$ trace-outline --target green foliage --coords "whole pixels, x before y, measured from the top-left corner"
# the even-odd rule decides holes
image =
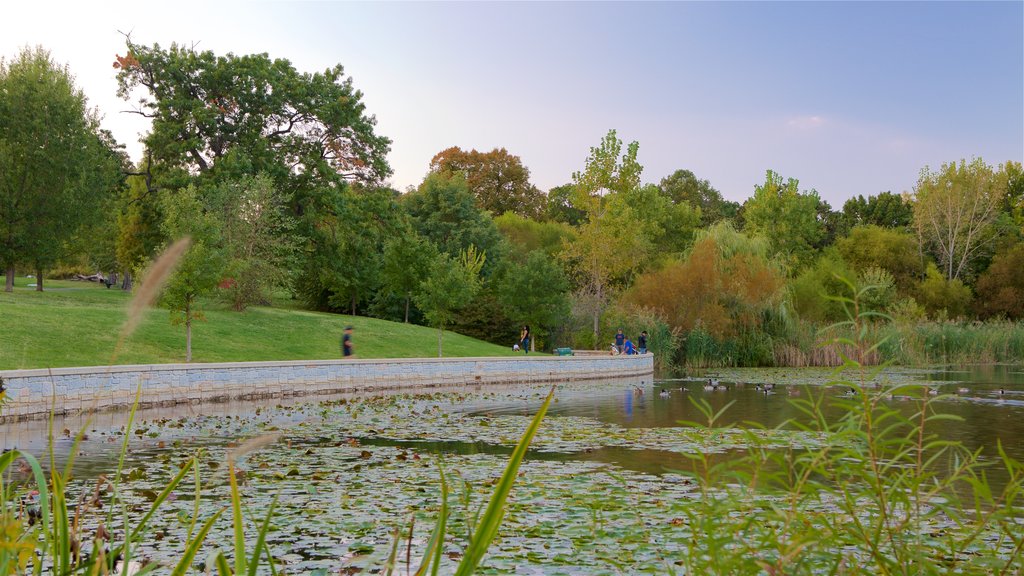
[[[442,254],[434,261],[429,275],[422,283],[419,291],[414,298],[417,305],[424,313],[430,324],[438,329],[438,358],[443,355],[442,340],[445,327],[451,324],[456,312],[465,306],[476,294],[481,287],[480,273],[485,261],[485,255],[471,246],[456,259],[447,254]]]
[[[924,274],[925,267],[920,254],[917,241],[910,233],[895,229],[885,228],[875,225],[855,226],[848,236],[837,241],[836,246],[843,259],[857,272],[862,272],[872,266],[877,266],[891,273],[900,292],[904,294],[911,293]]]
[[[508,266],[502,272],[498,280],[498,293],[506,314],[518,324],[525,324],[531,326],[531,330],[538,336],[544,336],[557,324],[561,322],[569,313],[569,303],[568,298],[569,282],[561,268],[555,261],[543,252],[538,250],[530,253],[522,265]],[[550,341],[547,347],[551,347]]]
[[[120,185],[123,158],[109,133],[100,130],[98,116],[88,108],[85,96],[75,85],[70,71],[54,62],[48,52],[41,48],[25,48],[12,61],[0,60],[0,264],[8,275],[6,290],[11,289],[15,264],[30,266],[37,276],[65,256],[72,237],[86,223],[101,215],[107,199]],[[42,290],[41,281],[36,288]]]
[[[872,288],[865,291],[861,298],[861,304],[865,309],[877,312],[887,312],[891,306],[895,303],[897,294],[893,275],[886,270],[873,265],[864,270],[858,275],[856,285],[858,289]]]
[[[541,250],[550,257],[555,257],[562,251],[565,244],[573,242],[576,236],[575,230],[569,225],[563,222],[553,221],[539,221],[526,218],[514,213],[506,213],[495,218],[494,222],[508,242],[511,250],[510,256],[518,262],[524,261],[528,255],[537,250]]]
[[[290,286],[296,263],[297,243],[294,234],[295,221],[287,215],[285,201],[276,190],[270,178],[264,175],[253,177],[246,176],[235,182],[221,184],[208,193],[210,210],[219,220],[220,236],[226,256],[224,293],[234,309],[239,312],[252,304],[269,304],[273,291]]]
[[[623,192],[622,197],[629,206],[639,224],[632,234],[637,235],[646,235],[650,243],[650,253],[662,258],[673,256],[678,257],[683,255],[692,243],[701,218],[700,210],[687,202],[674,203],[654,185],[646,185],[637,189]]]
[[[191,239],[191,244],[165,285],[160,298],[161,305],[170,311],[172,323],[185,325],[186,333],[185,361],[190,362],[192,358],[192,325],[194,321],[204,319],[200,298],[214,290],[220,281],[225,268],[226,256],[221,244],[221,229],[213,214],[205,211],[195,188],[191,186],[173,195],[168,195],[163,198],[162,210],[165,215],[163,230],[167,237],[176,240],[187,237]]]
[[[1007,250],[996,255],[988,269],[980,276],[976,287],[977,295],[976,305],[980,316],[984,317],[1003,316],[1007,318],[1019,320],[1024,319],[1024,243],[1018,243]]]
[[[972,301],[972,294],[971,289],[958,279],[949,280],[942,275],[934,264],[928,263],[925,279],[919,284],[917,300],[933,318],[960,318],[968,311]]]
[[[699,210],[701,227],[706,227],[724,219],[734,219],[740,207],[738,203],[725,200],[719,191],[712,186],[708,180],[699,179],[689,170],[679,170],[661,180],[658,186],[660,192],[676,205],[687,204]]]
[[[487,213],[476,207],[474,197],[469,191],[465,178],[460,174],[433,173],[427,176],[417,191],[406,195],[403,199],[403,204],[410,216],[417,232],[436,246],[441,252],[454,257],[472,246],[486,258],[488,263],[483,272],[488,276],[503,258],[507,248],[494,222]]]
[[[552,188],[548,193],[545,214],[546,219],[553,222],[560,222],[574,226],[578,226],[585,220],[586,215],[585,211],[575,205],[573,201],[575,195],[573,183]]]
[[[861,226],[875,226],[894,229],[908,229],[911,225],[913,218],[913,206],[907,197],[889,192],[883,192],[865,199],[862,194],[849,199],[843,204],[842,213],[845,228],[851,228]]]
[[[792,273],[811,263],[816,251],[825,234],[824,224],[818,218],[820,199],[816,191],[799,192],[799,181],[791,178],[786,181],[778,174],[769,169],[764,183],[756,187],[753,196],[744,203],[743,214],[745,222],[744,231],[767,238],[771,243],[772,255],[784,263]]]
[[[438,254],[436,248],[412,230],[408,230],[385,242],[382,260],[382,279],[383,287],[401,296],[405,302],[404,321],[409,323],[409,306],[413,295],[427,277]]]
[[[620,328],[638,347],[638,339],[642,331],[648,332],[647,348],[654,356],[656,373],[662,375],[671,374],[677,367],[678,352],[682,341],[679,330],[672,327],[653,310],[638,307],[626,302],[610,309],[602,320],[608,334]]]
[[[845,316],[842,304],[828,296],[845,291],[845,285],[856,280],[856,274],[835,250],[829,250],[820,256],[812,266],[807,268],[791,281],[789,287],[793,308],[801,318],[809,321],[830,323],[842,320]]]

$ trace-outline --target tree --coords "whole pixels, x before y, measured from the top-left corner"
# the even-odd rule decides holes
[[[264,174],[253,177],[246,176],[235,182],[220,183],[210,194],[211,212],[218,217],[222,240],[227,259],[225,273],[226,279],[223,287],[232,306],[237,311],[243,311],[249,304],[269,303],[273,289],[289,285],[295,265],[297,244],[292,233],[296,222],[286,214],[285,199],[281,197],[270,178]]]
[[[1016,320],[1024,319],[1024,243],[1019,243],[1006,250],[996,254],[989,268],[979,277],[976,288],[977,294],[976,306],[981,317],[1003,316]]]
[[[186,362],[192,362],[192,324],[205,319],[199,298],[213,291],[221,280],[225,264],[225,255],[220,246],[221,236],[216,218],[204,209],[195,186],[191,186],[175,194],[162,197],[162,206],[165,216],[163,227],[165,235],[172,240],[189,237],[191,244],[167,282],[160,299],[161,305],[170,310],[172,324],[184,324],[186,332]]]
[[[382,277],[384,287],[404,297],[405,307],[404,322],[408,324],[410,303],[414,294],[426,279],[438,254],[437,249],[431,244],[413,231],[410,230],[386,242],[384,247]]]
[[[738,203],[725,200],[719,191],[712,186],[708,180],[699,179],[689,170],[679,170],[661,180],[658,186],[659,190],[676,205],[687,203],[700,210],[700,226],[706,227],[722,219],[734,219],[739,209]]]
[[[858,273],[863,272],[873,266],[880,267],[893,275],[896,285],[903,294],[911,293],[924,274],[924,263],[919,254],[917,240],[908,232],[891,228],[884,228],[877,225],[854,226],[848,237],[838,239],[835,245],[844,260]]]
[[[888,191],[865,198],[861,195],[849,199],[843,204],[842,212],[845,228],[851,228],[857,226],[873,225],[886,228],[908,228],[911,224],[913,217],[913,207],[908,198]]]
[[[494,219],[495,224],[510,245],[512,257],[523,263],[529,254],[537,250],[541,250],[549,256],[555,257],[561,252],[565,244],[573,241],[577,232],[568,224],[556,221],[538,221],[523,217],[513,213],[507,213]]]
[[[197,182],[201,192],[213,189],[213,185],[263,173],[271,178],[297,224],[292,235],[303,245],[295,289],[314,307],[327,309],[344,274],[333,272],[347,249],[342,243],[351,213],[346,204],[355,197],[345,193],[351,182],[377,183],[391,173],[386,158],[391,141],[375,133],[376,118],[366,113],[361,94],[339,64],[318,73],[301,73],[286,59],[272,59],[266,54],[222,56],[173,44],[169,49],[138,44],[128,38],[126,55],[117,57],[119,95],[126,99],[140,97],[136,113],[152,119],[152,128],[144,139],[148,156],[145,172],[150,190],[175,190]],[[342,286],[345,300],[351,300],[351,286]]]
[[[456,256],[472,246],[485,255],[488,263],[483,271],[487,276],[501,260],[506,250],[500,233],[489,215],[477,207],[462,174],[431,173],[427,176],[417,191],[403,196],[403,203],[412,219],[414,227],[419,234],[437,246],[442,253]]]
[[[657,186],[649,184],[622,193],[623,200],[630,208],[637,219],[642,224],[633,234],[646,234],[650,243],[650,253],[663,257],[671,256],[680,257],[691,245],[696,231],[702,219],[700,210],[686,201],[675,203],[662,193]]]
[[[578,226],[586,219],[586,213],[581,209],[573,205],[574,189],[572,183],[552,188],[548,193],[545,214],[547,220],[564,223],[574,226]]]
[[[497,216],[510,212],[529,218],[539,218],[544,209],[544,195],[533,185],[529,182],[529,169],[524,166],[518,156],[510,155],[505,148],[495,149],[486,153],[475,150],[465,151],[457,147],[452,147],[438,153],[431,161],[430,170],[435,173],[462,174],[470,191],[476,199],[477,206]]]
[[[773,256],[784,262],[793,274],[813,259],[816,249],[824,235],[824,227],[819,217],[820,198],[815,190],[800,193],[798,180],[790,178],[786,181],[778,174],[768,169],[764,184],[755,187],[755,193],[744,205],[745,231],[766,237],[771,244]]]
[[[16,263],[31,265],[37,276],[37,290],[43,290],[43,271],[64,255],[69,241],[82,225],[94,217],[120,184],[120,171],[123,157],[109,133],[100,130],[96,114],[87,108],[86,98],[75,85],[71,73],[54,62],[47,51],[38,48],[23,50],[11,63],[0,59],[0,262],[6,273],[6,291],[12,291]]]
[[[529,253],[523,265],[507,268],[501,277],[498,288],[500,298],[509,316],[530,326],[539,334],[548,331],[569,313],[568,280],[559,265],[542,251],[537,250]],[[531,339],[531,347],[535,346],[534,339]]]
[[[590,302],[595,347],[600,341],[600,316],[607,304],[613,283],[617,280],[623,280],[645,260],[649,247],[647,232],[625,199],[625,194],[639,188],[642,166],[635,160],[639,144],[633,141],[624,152],[614,130],[610,130],[598,147],[592,147],[584,171],[573,173],[574,187],[573,204],[584,211],[586,219],[580,226],[577,239],[566,247],[561,255],[575,271],[580,287],[580,299]]]
[[[925,277],[918,287],[917,300],[933,318],[955,318],[962,317],[969,309],[972,299],[971,289],[958,279],[946,279],[933,262],[929,262],[925,271]]]
[[[922,245],[927,246],[935,255],[947,280],[958,280],[971,273],[971,266],[997,236],[996,220],[1007,193],[1009,176],[1004,164],[997,172],[978,158],[968,164],[965,160],[945,164],[936,172],[932,172],[926,167],[922,171],[914,191],[914,225]]]
[[[416,304],[424,313],[429,322],[438,329],[438,357],[443,357],[443,333],[446,326],[450,324],[456,312],[471,301],[481,287],[480,274],[486,256],[471,246],[456,258],[442,253],[433,263],[430,274],[424,281],[415,297]]]

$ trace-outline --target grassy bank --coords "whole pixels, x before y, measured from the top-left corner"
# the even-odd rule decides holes
[[[235,312],[217,302],[206,302],[206,320],[193,327],[193,362],[323,359],[339,358],[339,339],[346,324],[354,327],[354,343],[357,356],[363,358],[408,357],[435,357],[437,353],[437,331],[431,328],[367,318],[312,312],[285,307],[254,307],[242,313]],[[47,280],[42,294],[27,286],[33,279],[18,278],[13,293],[0,292],[0,369],[104,365],[111,362],[131,294],[92,283]],[[146,311],[144,321],[117,355],[116,364],[170,363],[184,361],[185,328],[171,325],[168,312],[160,308]],[[444,339],[445,356],[492,356],[513,354],[509,349],[453,333],[446,333]]]

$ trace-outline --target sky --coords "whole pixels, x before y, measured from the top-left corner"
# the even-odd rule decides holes
[[[450,146],[487,151],[501,146],[521,158],[541,190],[571,182],[572,173],[583,169],[588,152],[612,128],[624,142],[637,141],[644,182],[656,182],[678,169],[689,169],[733,200],[744,201],[770,168],[839,207],[849,196],[912,191],[922,168],[979,156],[991,165],[1024,160],[1024,2],[678,2],[656,3],[520,2],[402,3],[380,2],[45,2],[7,2],[0,18],[0,56],[12,57],[25,46],[41,45],[70,69],[109,129],[136,160],[141,157],[140,137],[149,128],[116,93],[114,56],[125,53],[124,32],[140,44],[185,44],[222,54],[264,53],[289,60],[301,71],[317,71],[342,63],[377,122],[377,132],[392,139],[390,184],[403,190],[422,181],[432,156]]]

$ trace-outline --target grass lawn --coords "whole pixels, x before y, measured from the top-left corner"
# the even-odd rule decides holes
[[[339,341],[346,324],[354,327],[353,341],[356,355],[361,358],[437,357],[437,331],[430,328],[369,318],[305,311],[287,305],[275,308],[253,307],[242,313],[235,312],[222,303],[212,300],[205,303],[206,321],[193,324],[193,362],[325,359],[339,358]],[[34,279],[21,277],[16,279],[14,293],[0,292],[0,370],[76,366],[102,366],[110,364],[131,294],[87,282],[46,280],[42,294],[27,285]],[[185,327],[171,325],[168,311],[157,308],[147,311],[144,320],[123,346],[114,364],[140,364],[184,362]],[[513,354],[510,349],[446,331],[444,338],[444,356],[505,356]]]

